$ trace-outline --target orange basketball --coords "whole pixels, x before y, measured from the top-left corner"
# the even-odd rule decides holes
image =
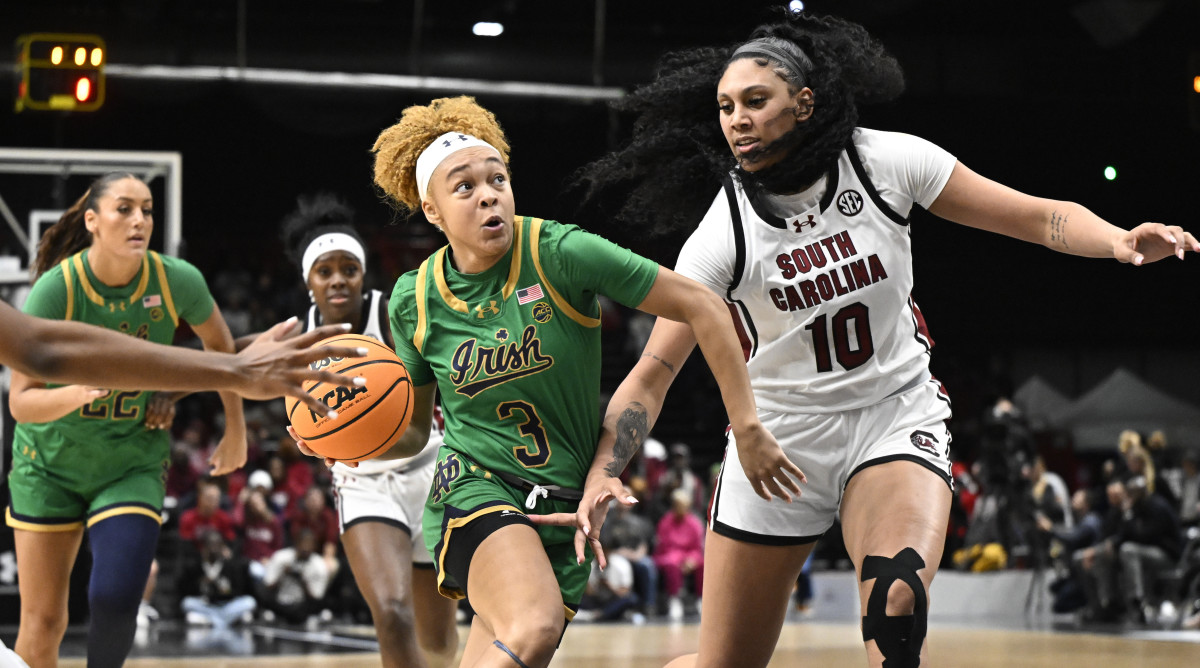
[[[367,357],[345,358],[327,358],[313,365],[343,375],[364,377],[367,383],[361,387],[342,387],[323,382],[305,382],[304,390],[338,412],[338,418],[331,419],[315,414],[296,398],[286,397],[288,419],[299,437],[314,451],[323,456],[343,461],[359,461],[378,456],[392,445],[408,426],[413,413],[413,397],[411,381],[403,363],[387,345],[371,337],[355,334],[342,334],[325,339],[315,344],[367,348]]]

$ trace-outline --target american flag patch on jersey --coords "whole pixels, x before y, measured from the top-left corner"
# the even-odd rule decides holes
[[[161,306],[162,302],[161,295],[151,295],[143,298],[142,300],[142,304],[144,308],[150,308],[154,307]]]
[[[543,293],[540,284],[534,284],[534,285],[517,291],[518,303],[522,305],[538,299],[543,298]]]

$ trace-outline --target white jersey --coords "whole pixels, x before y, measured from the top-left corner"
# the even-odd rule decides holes
[[[909,214],[914,203],[927,208],[942,191],[956,163],[955,157],[927,141],[910,135],[860,129],[829,173],[802,193],[751,200],[735,178],[727,178],[722,191],[682,250],[675,270],[708,286],[729,302],[743,345],[758,408],[776,412],[828,413],[871,406],[929,379],[928,358],[932,343],[911,293],[913,281]]]
[[[332,469],[336,472],[351,473],[361,476],[401,468],[434,453],[442,443],[442,432],[439,419],[435,419],[431,427],[430,439],[425,448],[412,458],[398,459],[371,459],[360,462],[356,469],[337,462]],[[365,322],[362,330],[356,333],[387,343],[391,337],[385,335],[383,328],[387,323],[382,291],[372,289],[364,297]],[[315,304],[310,307],[305,331],[310,331],[321,325],[322,321],[319,310]]]

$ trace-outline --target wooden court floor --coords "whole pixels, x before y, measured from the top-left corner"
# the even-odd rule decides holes
[[[975,668],[1025,667],[1030,668],[1064,668],[1070,666],[1101,666],[1105,668],[1162,668],[1200,666],[1200,639],[1186,635],[1111,635],[1033,630],[1000,630],[936,626],[930,630],[931,666]],[[699,628],[696,624],[672,625],[593,625],[573,624],[551,666],[555,668],[661,668],[668,660],[696,648]],[[770,666],[774,668],[797,666],[859,666],[866,665],[858,628],[852,623],[795,623],[786,625]],[[366,668],[380,666],[375,653],[339,653],[292,656],[196,657],[131,659],[126,665],[130,668],[251,668]],[[65,659],[59,664],[65,668],[85,668],[83,659]],[[466,626],[459,629],[465,639]]]

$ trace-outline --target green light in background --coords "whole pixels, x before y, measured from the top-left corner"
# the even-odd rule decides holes
[[[1106,180],[1113,181],[1117,178],[1117,171],[1115,167],[1110,165],[1105,167],[1104,172],[1104,176]]]

